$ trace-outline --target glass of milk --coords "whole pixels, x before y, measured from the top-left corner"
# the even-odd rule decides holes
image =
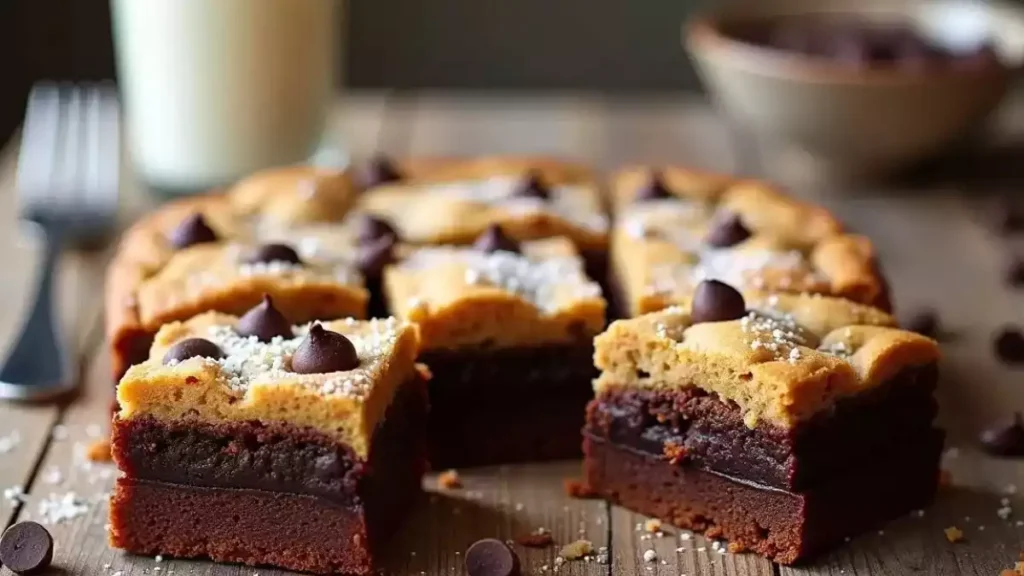
[[[185,193],[225,184],[261,168],[303,161],[313,155],[319,143],[333,95],[339,59],[340,0],[111,0],[119,77],[127,121],[128,137],[135,167],[144,182],[161,191]]]

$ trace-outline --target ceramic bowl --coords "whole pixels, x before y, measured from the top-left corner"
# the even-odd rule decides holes
[[[684,25],[684,41],[713,100],[740,125],[748,127],[775,145],[803,152],[824,170],[846,176],[880,175],[904,168],[938,152],[966,136],[996,108],[1024,59],[1024,14],[1013,5],[967,0],[776,0],[772,2],[756,1],[729,5],[693,18]],[[934,42],[952,48],[989,41],[1002,65],[976,66],[942,66],[931,69],[910,69],[906,67],[864,67],[738,40],[731,32],[793,17],[854,18],[881,25],[908,24]]]

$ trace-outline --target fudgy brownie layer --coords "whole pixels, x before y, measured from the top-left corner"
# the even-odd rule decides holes
[[[342,506],[318,497],[255,490],[212,488],[184,486],[127,478],[119,478],[110,502],[110,545],[138,554],[180,557],[206,557],[218,562],[233,562],[251,565],[268,565],[320,574],[371,574],[373,570],[373,537],[361,507]],[[391,506],[400,506],[408,499],[397,493]]]
[[[597,374],[592,362],[593,348],[589,340],[577,344],[526,348],[452,351],[433,351],[422,354],[421,360],[429,366],[433,376],[428,384],[431,411],[429,425],[431,463],[436,469],[579,457],[585,405],[593,398],[591,381]]]
[[[380,476],[398,474],[418,480],[425,468],[426,393],[424,380],[417,377],[399,387],[382,424],[374,433],[368,462],[361,461],[350,448],[315,430],[288,424],[252,421],[212,423],[189,421],[166,422],[149,417],[126,420],[115,417],[112,433],[112,454],[120,470],[132,478],[195,486],[251,489],[319,496],[346,505],[361,504],[368,491],[377,490],[380,483],[393,484],[399,479]]]
[[[938,374],[934,365],[903,371],[888,382],[863,394],[840,401],[834,408],[792,429],[787,429],[765,422],[752,429],[745,425],[738,407],[700,389],[671,391],[630,388],[608,389],[588,405],[586,430],[589,434],[654,455],[685,462],[691,466],[713,470],[761,484],[789,490],[799,490],[825,481],[839,474],[853,473],[888,455],[911,451],[932,438],[935,432],[932,425],[937,409],[933,394]]]
[[[921,445],[913,452],[878,461],[856,473],[842,475],[805,493],[796,493],[757,485],[713,472],[684,465],[674,465],[662,459],[588,436],[584,440],[586,480],[590,489],[613,502],[645,515],[657,517],[678,527],[700,531],[711,538],[723,538],[742,549],[750,550],[784,564],[794,563],[842,542],[845,537],[856,535],[930,503],[936,491],[942,436],[937,431],[930,442]]]

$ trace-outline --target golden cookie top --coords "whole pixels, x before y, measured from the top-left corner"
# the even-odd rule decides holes
[[[187,321],[167,324],[159,330],[146,362],[131,367],[118,385],[119,418],[129,419],[149,416],[162,420],[192,419],[207,422],[259,420],[281,422],[313,428],[351,447],[361,458],[367,456],[373,432],[383,417],[399,385],[414,377],[418,342],[414,328],[393,318],[367,321],[344,320],[291,327],[290,333],[266,339],[255,335],[243,335],[244,320],[217,313],[205,313]],[[298,367],[300,350],[311,345],[311,332],[332,337],[342,335],[352,345],[353,365],[328,367],[322,372],[306,358],[304,367]],[[314,363],[330,356],[313,354]],[[202,339],[198,346],[190,339]]]
[[[729,320],[694,322],[703,311],[676,306],[632,319],[616,321],[595,340],[595,363],[603,372],[594,384],[598,393],[618,387],[669,389],[700,388],[738,406],[750,428],[765,420],[788,429],[829,408],[837,401],[869,390],[895,377],[901,370],[933,364],[940,355],[934,340],[897,328],[893,318],[880,310],[834,297],[787,294],[768,295],[749,291]]]
[[[416,244],[469,244],[490,225],[499,225],[511,236],[521,241],[558,236],[570,237],[582,250],[598,250],[607,246],[608,222],[598,184],[586,169],[573,164],[533,158],[482,158],[473,160],[424,160],[403,166],[407,176],[403,179],[376,186],[359,198],[356,208],[387,219],[395,226],[403,240]]]
[[[823,209],[791,199],[762,182],[738,180],[676,168],[654,169],[626,169],[613,178],[613,199],[618,213],[611,241],[612,261],[631,316],[686,302],[697,284],[704,279],[719,279],[736,286],[763,291],[828,294],[887,308],[886,288],[876,271],[873,248],[866,238],[842,233],[840,224]]]
[[[124,236],[108,270],[107,295],[108,330],[115,347],[129,330],[155,331],[164,321],[184,319],[207,310],[240,313],[258,301],[263,292],[270,292],[299,320],[363,315],[368,297],[355,257],[355,234],[346,214],[354,198],[354,187],[345,173],[311,166],[297,166],[264,171],[247,178],[226,191],[174,201],[141,219]],[[297,257],[281,260],[272,254],[260,261],[253,258],[258,251],[280,243]],[[288,298],[307,289],[304,302],[287,303]]]
[[[511,347],[587,341],[604,326],[606,304],[599,286],[585,274],[582,260],[569,239],[557,238],[518,243],[501,234],[500,228],[494,227],[477,242],[476,247],[422,247],[413,249],[396,263],[385,270],[384,287],[391,312],[401,319],[418,325],[424,350],[455,349],[474,346]]]

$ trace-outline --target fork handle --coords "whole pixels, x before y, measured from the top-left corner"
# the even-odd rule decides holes
[[[42,237],[44,244],[44,255],[36,287],[35,298],[21,332],[2,369],[2,382],[0,386],[0,396],[18,396],[29,399],[50,395],[56,390],[74,386],[70,379],[68,358],[60,337],[55,308],[54,287],[61,250],[60,238],[51,233],[44,233]]]

